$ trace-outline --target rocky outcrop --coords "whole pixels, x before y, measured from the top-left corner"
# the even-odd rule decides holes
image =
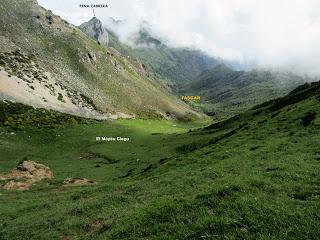
[[[97,41],[99,45],[100,44],[106,46],[108,46],[109,40],[109,36],[107,31],[102,25],[102,23],[98,18],[94,17],[90,20],[80,25],[80,29],[89,36]]]
[[[5,183],[1,187],[7,190],[13,189],[20,190],[26,190],[30,188],[33,184],[40,181],[44,179],[51,179],[53,176],[53,174],[48,167],[42,164],[37,163],[33,161],[28,160],[18,164],[16,168],[6,175],[0,176],[0,180],[4,181]]]

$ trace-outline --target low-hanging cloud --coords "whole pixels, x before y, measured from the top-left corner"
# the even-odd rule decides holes
[[[122,40],[128,40],[131,35],[138,30],[142,22],[147,22],[150,26],[152,33],[172,46],[181,47],[194,47],[200,49],[213,56],[217,56],[229,60],[235,60],[241,62],[253,62],[258,66],[278,68],[284,68],[315,75],[320,75],[320,1],[316,0],[227,0],[151,0],[96,0],[92,1],[86,0],[39,0],[40,4],[76,25],[89,20],[92,16],[92,10],[79,8],[79,4],[106,3],[110,6],[106,9],[96,9],[96,16],[107,24],[109,17],[125,20],[117,30]]]

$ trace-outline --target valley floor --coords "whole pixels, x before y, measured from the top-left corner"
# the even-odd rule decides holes
[[[0,128],[0,175],[7,173],[16,167],[17,163],[26,158],[49,166],[54,175],[53,179],[40,182],[27,191],[0,190],[0,239],[318,239],[320,224],[320,184],[319,169],[320,151],[318,145],[320,139],[319,124],[320,107],[319,99],[312,98],[285,106],[273,112],[254,110],[223,122],[199,129],[208,123],[185,123],[168,121],[144,120],[127,120],[75,123],[70,123],[52,128],[27,126],[14,130],[8,122]],[[63,181],[69,177],[85,178],[98,182],[94,185],[77,187],[62,187]],[[127,137],[130,141],[96,141],[98,137]],[[305,115],[312,110],[317,117],[304,126]]]

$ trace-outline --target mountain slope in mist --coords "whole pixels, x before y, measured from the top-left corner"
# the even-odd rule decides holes
[[[172,83],[178,85],[178,86],[183,85],[190,81],[203,71],[211,68],[219,63],[219,60],[211,57],[199,50],[188,48],[176,48],[170,47],[159,40],[151,36],[147,29],[141,29],[133,38],[135,42],[136,46],[135,50],[137,54],[147,65],[150,68],[162,78],[171,80]]]
[[[116,32],[108,29],[110,38],[109,46],[113,47],[123,54],[135,56],[141,60],[146,66],[150,70],[155,73],[158,78],[178,88],[193,79],[203,71],[211,68],[217,65],[221,60],[209,56],[202,51],[190,48],[177,48],[168,46],[159,39],[153,36],[148,28],[142,26],[141,29],[130,37],[130,44],[126,44],[120,40]],[[114,25],[113,29],[117,27]],[[116,25],[122,23],[117,23]]]
[[[201,98],[199,105],[207,114],[215,116],[230,116],[241,112],[257,104],[283,95],[287,93],[297,86],[312,79],[286,72],[259,69],[250,71],[236,71],[225,65],[221,64],[209,70],[207,70],[202,73],[190,83],[186,85],[182,93],[184,94],[199,95]]]
[[[117,35],[112,31],[108,30],[110,39],[109,45],[115,49],[121,54],[133,56],[141,60],[145,69],[151,69],[159,79],[165,79],[169,89],[173,89],[175,94],[180,95],[187,95],[200,96],[201,100],[200,102],[187,101],[187,103],[210,115],[214,116],[218,118],[231,116],[246,110],[251,107],[264,101],[284,95],[298,85],[308,81],[315,80],[304,76],[300,76],[289,72],[261,69],[246,71],[238,71],[234,70],[230,67],[231,63],[221,64],[222,60],[214,59],[199,51],[194,49],[173,48],[168,46],[150,34],[151,30],[146,27],[141,27],[141,30],[131,36],[131,45],[121,42]],[[98,41],[99,31],[95,32],[96,36],[82,27],[90,22],[84,24],[79,27],[90,36]],[[117,22],[113,24],[113,29],[122,23]]]

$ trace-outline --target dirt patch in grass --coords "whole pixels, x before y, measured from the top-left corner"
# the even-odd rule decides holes
[[[84,227],[87,232],[96,232],[101,233],[105,231],[110,227],[106,222],[106,220],[102,218],[99,218],[90,223],[85,225]]]
[[[119,161],[109,158],[111,157],[106,156],[102,154],[92,152],[88,151],[90,152],[85,152],[80,158],[80,159],[93,160],[102,160],[96,163],[111,164],[116,163]]]
[[[62,186],[85,186],[89,185],[96,184],[96,182],[91,180],[89,180],[85,178],[66,178],[63,183],[64,185]]]

